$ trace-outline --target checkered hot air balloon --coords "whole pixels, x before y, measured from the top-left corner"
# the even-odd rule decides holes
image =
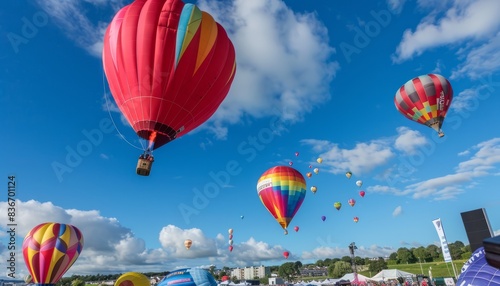
[[[78,258],[83,248],[84,239],[79,229],[72,225],[48,222],[37,225],[28,233],[24,239],[22,247],[24,259],[26,265],[32,277],[33,283],[47,285],[55,285]]]
[[[395,95],[394,101],[397,110],[402,114],[409,119],[432,128],[438,133],[439,137],[445,136],[441,129],[444,120],[453,98],[453,91],[451,85],[447,79],[440,75],[436,74],[427,74],[411,79],[398,89]]]
[[[305,180],[301,173],[293,168],[286,166],[277,166],[269,169],[259,178],[257,185],[257,190],[259,197],[266,208],[282,227],[286,230],[286,229],[299,209],[302,204],[306,194],[306,185]]]

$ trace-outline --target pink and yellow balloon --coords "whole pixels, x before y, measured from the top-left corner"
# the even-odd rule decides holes
[[[83,248],[84,240],[81,231],[73,225],[49,222],[36,225],[25,237],[22,246],[24,261],[32,277],[34,284],[55,285],[75,262],[79,256]]]

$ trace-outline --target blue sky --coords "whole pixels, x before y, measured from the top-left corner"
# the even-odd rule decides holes
[[[348,245],[355,241],[360,257],[386,256],[400,248],[440,243],[431,220],[441,217],[448,240],[468,242],[459,213],[485,207],[494,232],[500,231],[500,193],[496,192],[500,173],[500,112],[500,20],[497,16],[500,6],[497,0],[447,0],[435,7],[435,1],[353,1],[338,3],[331,1],[231,0],[190,2],[211,13],[225,27],[235,45],[238,69],[230,93],[213,117],[201,127],[155,151],[156,160],[150,177],[137,176],[134,171],[141,144],[117,111],[104,78],[100,55],[103,32],[116,11],[131,1],[115,0],[60,1],[56,0],[1,1],[0,96],[4,138],[0,174],[17,176],[17,247],[31,228],[47,220],[72,224],[80,228],[86,240],[82,255],[67,274],[163,271],[179,267],[210,265],[222,266],[278,265],[284,263],[283,251],[290,251],[289,260],[307,262],[348,255]],[[396,90],[409,79],[426,73],[439,73],[451,80],[455,96],[443,127],[446,136],[440,139],[433,130],[404,118],[395,108],[393,101]],[[306,182],[319,188],[315,196],[309,190],[287,236],[261,203],[255,188],[261,173],[274,166],[289,164],[305,174],[311,165],[321,170]],[[6,194],[0,203],[2,235],[0,249],[3,262],[8,256]],[[21,252],[17,252],[18,276],[26,274]],[[229,254],[227,229],[234,229],[234,250]],[[366,197],[360,198],[356,181],[362,179]],[[187,237],[193,240],[193,247],[187,252],[182,244]],[[332,207],[337,200],[344,205],[339,212]],[[346,204],[349,198],[357,199],[354,208]],[[350,180],[344,175],[347,170],[354,172]]]

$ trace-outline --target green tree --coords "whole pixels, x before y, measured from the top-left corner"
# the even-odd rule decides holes
[[[356,256],[355,259],[355,264],[358,265],[365,265],[365,260],[362,258],[358,256]]]
[[[383,258],[381,257],[380,257],[376,260],[371,260],[369,266],[369,271],[375,273],[377,273],[384,269],[387,269],[387,264]]]
[[[325,266],[324,265],[323,259],[322,261],[321,259],[316,261],[316,266],[321,267]]]
[[[350,256],[343,256],[341,259],[341,261],[348,262],[350,265],[352,262],[352,260]]]
[[[286,280],[290,280],[294,277],[300,273],[297,268],[294,262],[288,262],[283,264],[279,267],[278,274],[278,275]]]
[[[85,286],[85,282],[83,280],[79,279],[76,279],[71,282],[71,286]]]
[[[460,241],[456,241],[456,242],[448,244],[448,248],[450,252],[452,259],[461,259],[463,252],[464,254],[463,247],[464,249],[464,244]]]
[[[347,273],[351,273],[352,271],[352,269],[351,264],[345,261],[338,261],[328,267],[328,275],[334,278],[339,278],[343,276]]]
[[[440,255],[441,251],[439,247],[433,244],[429,245],[426,248],[429,253],[431,258],[432,258],[432,261],[434,261],[440,257]]]
[[[397,255],[398,261],[400,264],[404,264],[403,263],[407,264],[415,260],[413,255],[411,251],[407,248],[406,248],[402,247],[404,248],[399,248],[397,251]]]
[[[389,259],[393,260],[397,260],[397,254],[398,253],[394,252],[389,255]]]

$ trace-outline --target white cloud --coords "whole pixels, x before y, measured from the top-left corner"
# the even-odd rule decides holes
[[[319,156],[323,158],[323,163],[325,169],[336,174],[344,173],[348,170],[356,174],[361,174],[370,171],[379,166],[386,164],[395,155],[391,149],[387,140],[375,140],[365,143],[357,143],[353,149],[345,149],[341,148],[336,144],[314,139],[303,139],[301,143],[323,151]]]
[[[396,50],[395,61],[400,62],[421,54],[426,50],[445,45],[452,44],[466,40],[475,41],[483,41],[492,37],[497,33],[500,25],[500,19],[496,13],[500,8],[500,2],[495,0],[483,0],[469,1],[455,0],[450,7],[447,7],[445,15],[441,18],[435,17],[428,17],[424,18],[414,31],[408,30],[404,32],[403,38]],[[427,7],[427,1],[420,1],[421,7]]]
[[[402,10],[406,1],[407,0],[387,0],[388,8],[394,13],[399,14]]]
[[[311,251],[304,251],[301,256],[301,259],[308,260],[306,259],[316,260],[335,257],[351,256],[347,247],[320,246]],[[362,246],[357,246],[356,256],[365,257],[383,257],[388,256],[392,253],[398,251],[391,247],[383,247],[375,245],[372,245],[368,247]]]
[[[67,37],[75,42],[79,46],[84,49],[92,55],[99,57],[101,56],[103,39],[107,23],[103,22],[93,23],[84,12],[97,7],[101,12],[105,8],[111,8],[111,12],[116,12],[119,8],[123,6],[123,0],[111,0],[107,1],[99,0],[88,0],[84,1],[72,0],[61,1],[57,0],[37,0],[38,5],[49,15],[51,20],[61,27]]]
[[[406,127],[399,127],[397,130],[398,134],[399,134],[395,141],[394,145],[397,150],[403,151],[409,154],[415,154],[418,148],[424,145],[429,143],[425,136],[424,136],[418,131],[412,130]]]
[[[403,212],[402,206],[399,206],[395,208],[392,214],[395,217],[400,216]]]

